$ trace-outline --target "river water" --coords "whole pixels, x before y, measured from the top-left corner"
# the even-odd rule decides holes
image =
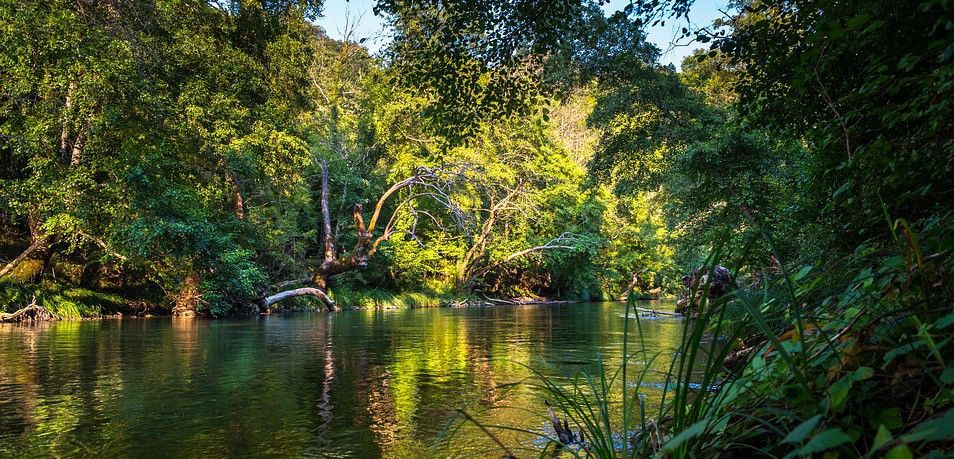
[[[480,429],[470,422],[456,423],[461,409],[480,422],[546,432],[544,393],[533,384],[533,369],[563,384],[583,370],[592,373],[598,357],[613,371],[622,361],[624,305],[620,303],[502,306],[483,308],[353,311],[334,313],[304,313],[214,321],[165,318],[54,322],[37,326],[0,325],[0,456],[215,457],[223,456],[422,457],[500,457],[503,451]],[[657,374],[662,374],[682,334],[681,320],[659,318],[640,321],[648,352],[662,351]],[[506,444],[534,448],[544,443],[538,435],[491,429]],[[672,304],[654,304],[655,308],[672,310]],[[650,383],[645,389],[651,402],[654,390]],[[638,347],[634,331],[630,350]]]

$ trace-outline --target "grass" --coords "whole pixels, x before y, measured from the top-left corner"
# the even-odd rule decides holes
[[[392,291],[374,288],[358,290],[352,290],[346,287],[338,287],[331,290],[331,296],[341,307],[362,309],[373,308],[414,308],[437,307],[451,300],[453,296],[430,292],[400,292],[396,293]]]
[[[647,406],[647,389],[642,385],[663,353],[647,354],[638,314],[624,325],[623,364],[611,370],[598,358],[594,367],[566,383],[536,372],[534,380],[556,412],[565,417],[573,430],[583,430],[586,441],[568,445],[548,433],[544,452],[560,450],[573,457],[623,458],[666,457],[949,457],[954,446],[954,365],[954,308],[951,282],[950,240],[943,230],[925,246],[905,221],[891,222],[893,246],[873,245],[861,247],[841,263],[823,270],[802,263],[758,287],[740,285],[718,300],[700,303],[698,319],[683,321],[683,340],[673,354],[656,406]],[[488,432],[501,427],[539,435],[536,426],[484,426]],[[737,366],[729,369],[723,364],[730,355],[741,357]],[[711,269],[722,254],[716,251],[706,263]],[[627,301],[627,317],[635,301]],[[629,347],[638,340],[635,352]]]
[[[95,317],[114,314],[118,312],[127,313],[129,309],[123,296],[111,293],[99,292],[83,288],[69,287],[52,283],[30,284],[4,278],[0,283],[0,304],[4,312],[12,312],[28,305],[35,298],[37,303],[62,319],[73,319]]]

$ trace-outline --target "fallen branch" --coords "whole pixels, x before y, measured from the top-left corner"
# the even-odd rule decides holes
[[[446,202],[436,199],[456,214],[458,208],[450,202],[450,197],[441,184],[448,179],[444,178],[442,169],[419,168],[415,174],[396,183],[383,193],[376,203],[370,219],[366,225],[363,214],[363,206],[359,203],[354,206],[353,217],[357,240],[349,255],[338,254],[336,239],[331,230],[331,217],[328,203],[329,197],[329,169],[326,161],[321,160],[321,206],[324,253],[322,262],[313,268],[313,273],[309,279],[298,279],[284,282],[271,286],[269,290],[284,288],[297,284],[310,284],[309,286],[281,292],[262,298],[258,304],[266,307],[285,299],[301,296],[315,296],[321,299],[330,309],[334,309],[335,303],[326,295],[329,280],[338,275],[365,267],[370,257],[375,254],[380,243],[386,240],[393,235],[398,212],[407,204],[407,200],[399,204],[387,220],[383,234],[375,240],[373,236],[376,226],[389,199],[404,188],[423,187],[429,190],[428,196],[446,196]],[[419,193],[412,193],[410,200],[423,195]]]
[[[515,305],[520,304],[518,301],[493,298],[488,297],[484,292],[478,292],[485,300],[491,303],[498,304],[502,304]]]
[[[17,257],[0,269],[0,277],[3,277],[11,272],[24,260],[33,253],[46,247],[48,241],[48,237],[40,237]]]
[[[677,317],[682,317],[682,314],[672,312],[660,311],[653,309],[649,309],[637,307],[633,307],[636,311],[650,314],[654,316],[659,315]]]
[[[481,276],[502,265],[522,256],[534,252],[555,249],[573,250],[578,248],[575,246],[561,244],[568,240],[572,241],[574,236],[572,233],[564,233],[542,245],[532,247],[515,252],[500,260],[491,264],[477,272],[476,276],[469,277],[476,277]]]
[[[304,296],[313,296],[318,298],[327,305],[329,309],[333,309],[335,306],[335,302],[321,289],[313,287],[301,287],[303,288],[294,289],[281,292],[275,294],[267,297],[263,301],[263,305],[266,307],[289,298]]]
[[[29,305],[12,313],[0,313],[0,323],[36,323],[44,321],[58,320],[57,316],[45,308],[36,304],[36,299],[34,295],[33,299]]]

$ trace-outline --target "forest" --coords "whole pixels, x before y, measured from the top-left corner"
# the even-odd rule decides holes
[[[694,0],[629,0],[615,13],[596,0],[377,0],[373,9],[391,31],[386,47],[373,55],[357,38],[332,39],[316,22],[324,8],[322,0],[0,0],[0,321],[161,316],[227,320],[293,311],[626,301],[620,366],[597,369],[603,385],[585,377],[567,385],[544,378],[556,452],[580,457],[947,457],[954,448],[954,308],[954,115],[954,5],[949,1],[736,0],[713,24],[691,24]],[[631,379],[649,374],[628,364],[631,352],[648,362],[642,328],[648,300],[676,300],[682,339],[669,365],[658,409],[649,410]],[[677,67],[660,63],[661,48],[647,40],[647,25],[685,22],[681,37],[698,48]],[[488,430],[496,455],[523,457]],[[460,422],[485,426],[465,412]]]

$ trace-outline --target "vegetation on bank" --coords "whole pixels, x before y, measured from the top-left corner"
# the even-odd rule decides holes
[[[610,183],[595,183],[586,172],[599,132],[587,123],[596,89],[581,89],[567,101],[528,88],[511,94],[528,105],[505,116],[456,121],[431,91],[419,86],[398,39],[388,55],[375,59],[354,40],[334,41],[309,22],[321,2],[204,2],[200,1],[84,2],[8,2],[0,3],[0,77],[0,231],[2,235],[0,276],[30,292],[42,286],[128,292],[147,291],[153,309],[221,316],[264,308],[275,286],[304,277],[307,282],[292,286],[307,294],[387,291],[399,296],[467,297],[477,290],[494,297],[544,297],[558,299],[617,298],[639,273],[636,291],[672,290],[679,276],[670,230],[654,193],[615,194]],[[2,308],[14,311],[28,295],[11,293]],[[356,203],[365,206],[358,214],[372,228],[367,241],[355,217]],[[414,13],[395,3],[388,8],[395,21]],[[512,76],[529,85],[540,75],[515,70]],[[372,221],[377,202],[382,206],[376,229]],[[404,186],[388,196],[387,189],[402,182]],[[298,304],[320,305],[310,298]]]
[[[377,9],[393,27],[392,41],[382,56],[372,57],[355,42],[330,40],[307,20],[320,10],[320,1],[217,2],[160,0],[136,2],[0,2],[0,181],[4,295],[22,303],[33,290],[47,302],[109,297],[87,291],[144,290],[177,309],[219,316],[250,311],[303,295],[321,297],[325,304],[432,303],[435,296],[614,298],[624,292],[676,293],[684,272],[727,266],[736,286],[725,296],[695,304],[656,409],[644,406],[639,390],[645,369],[597,369],[570,389],[543,381],[557,412],[584,431],[585,440],[557,432],[559,447],[581,456],[799,456],[940,457],[952,449],[952,270],[954,154],[954,24],[949,0],[919,2],[803,0],[734,2],[732,12],[709,27],[696,28],[686,19],[692,0],[634,1],[610,16],[591,1],[378,1]],[[679,71],[659,64],[660,50],[646,41],[645,24],[686,21],[682,34],[710,47],[688,58]],[[631,340],[636,361],[652,358]],[[622,419],[609,415],[618,402]]]
[[[886,230],[894,243],[877,250],[866,245],[831,268],[801,264],[762,281],[761,285],[736,285],[729,293],[714,300],[699,295],[697,318],[683,320],[683,339],[676,348],[647,353],[640,321],[646,318],[631,299],[628,303],[622,367],[610,368],[600,363],[567,382],[538,373],[531,383],[547,396],[549,414],[540,406],[540,424],[553,427],[484,425],[490,436],[498,428],[521,430],[548,440],[544,449],[572,457],[948,457],[954,445],[954,357],[952,296],[949,228],[942,231],[936,220],[916,236],[903,220],[887,221]],[[663,375],[652,372],[661,363],[670,370]],[[511,454],[522,449],[516,445],[502,445]],[[465,422],[481,423],[468,414]],[[745,266],[736,266],[734,272],[744,272]],[[454,442],[453,434],[442,441]]]
[[[20,305],[14,308],[8,308],[10,313],[32,304],[42,307],[60,319],[97,318],[111,316],[134,315],[143,315],[155,311],[150,311],[148,304],[140,299],[139,303],[135,302],[135,297],[128,292],[120,293],[112,293],[97,291],[76,287],[65,287],[54,283],[34,285],[18,285],[8,281],[3,281],[0,285],[4,296],[0,300],[6,305]]]

